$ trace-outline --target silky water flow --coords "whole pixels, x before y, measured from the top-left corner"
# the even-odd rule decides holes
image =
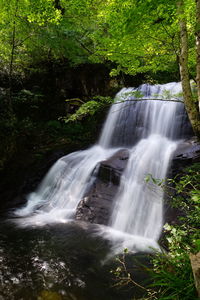
[[[178,144],[183,137],[182,126],[184,121],[179,113],[184,110],[184,105],[176,100],[181,91],[181,83],[171,83],[162,85],[152,85],[145,84],[136,89],[132,88],[122,90],[117,94],[116,99],[110,110],[99,140],[97,144],[87,150],[74,152],[58,160],[50,170],[36,191],[29,195],[25,206],[15,211],[15,216],[19,217],[16,222],[22,226],[34,225],[39,226],[51,223],[66,222],[73,220],[77,206],[84,196],[85,192],[95,179],[93,171],[100,162],[108,159],[121,148],[127,148],[129,152],[129,159],[125,170],[122,176],[118,192],[113,202],[114,204],[109,226],[99,226],[98,232],[113,242],[113,251],[118,252],[126,247],[134,251],[147,251],[151,248],[159,248],[157,244],[163,225],[163,190],[158,186],[144,180],[149,175],[157,179],[162,179],[166,177],[172,155]],[[164,101],[166,97],[170,101]]]

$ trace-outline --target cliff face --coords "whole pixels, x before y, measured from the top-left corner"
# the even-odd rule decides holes
[[[168,177],[171,178],[175,178],[176,175],[178,178],[182,178],[180,177],[185,174],[184,169],[187,167],[189,167],[194,164],[200,162],[200,142],[196,139],[198,138],[193,137],[180,143],[178,147],[174,153],[171,163],[171,166],[168,172]],[[174,224],[179,223],[178,218],[178,217],[182,215],[182,213],[181,208],[175,208],[171,206],[171,200],[167,193],[166,193],[165,197],[164,210],[164,221],[168,223]],[[172,192],[172,196],[176,196],[176,191],[174,191],[170,189],[170,195]]]

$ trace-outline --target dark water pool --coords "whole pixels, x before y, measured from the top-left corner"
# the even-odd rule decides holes
[[[114,276],[110,272],[112,268],[116,267],[115,263],[113,259],[106,263],[101,264],[109,252],[110,247],[109,242],[93,234],[91,230],[75,223],[59,224],[49,226],[32,228],[19,228],[14,223],[6,221],[2,219],[0,231],[0,299],[7,300],[18,299],[59,300],[63,299],[72,300],[125,300],[132,299],[132,290],[120,289],[112,286],[115,282]]]

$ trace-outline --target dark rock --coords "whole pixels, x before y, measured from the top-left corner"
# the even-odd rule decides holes
[[[194,163],[200,162],[200,142],[196,139],[198,138],[193,137],[193,138],[186,140],[179,144],[173,156],[170,169],[168,173],[168,178],[175,178],[175,176],[179,178],[180,177],[184,174],[185,174],[184,169]],[[165,197],[164,212],[164,222],[166,223],[175,224],[179,224],[180,222],[178,217],[183,216],[183,212],[180,208],[176,208],[172,207],[171,202],[171,198],[176,196],[176,192],[173,188],[173,184],[172,186],[170,185],[169,189],[169,193],[166,193]]]
[[[112,157],[107,160],[100,163],[94,170],[94,177],[95,179],[85,194],[84,198],[80,202],[77,208],[75,219],[87,222],[108,225],[114,198],[118,190],[121,176],[126,166],[128,158],[128,150],[122,149],[114,154]],[[189,140],[183,141],[177,148],[174,154],[168,176],[172,178],[183,171],[184,168],[196,162],[200,162],[200,144],[195,137]],[[170,201],[171,203],[170,197],[166,195],[165,208],[165,222],[176,222],[181,213],[180,210],[171,207]]]
[[[122,173],[126,166],[128,159],[129,155],[128,150],[124,149],[116,152],[112,157],[107,160],[102,162],[95,168],[94,173],[95,179],[93,183],[90,187],[86,192],[84,198],[80,202],[77,208],[75,219],[89,222],[94,223],[107,225],[108,223],[111,212],[114,197],[117,193],[120,180]]]
[[[109,182],[113,183],[115,185],[119,185],[121,175],[126,166],[128,158],[129,158],[129,154],[128,150],[124,149],[123,149],[114,154],[112,157],[105,161],[101,162],[98,174],[99,179],[106,183]]]
[[[67,153],[67,149],[63,148],[64,149],[54,149],[44,154],[42,158],[40,159],[33,155],[33,152],[29,153],[25,152],[17,153],[10,162],[9,162],[4,170],[0,172],[0,215],[6,213],[11,210],[17,207],[26,203],[28,194],[36,189],[45,175],[53,164],[61,157]],[[71,148],[68,152],[70,152]]]
[[[196,162],[200,162],[200,143],[195,136],[193,138],[186,140],[179,144],[173,156],[171,165],[171,169],[169,173],[170,176],[176,175],[186,167]]]

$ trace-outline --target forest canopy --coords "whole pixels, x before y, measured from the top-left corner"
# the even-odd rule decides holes
[[[200,102],[200,0],[171,0],[167,1],[161,0],[150,0],[146,1],[134,0],[107,0],[103,1],[95,0],[38,0],[34,1],[28,0],[12,0],[8,1],[2,0],[0,4],[0,68],[9,75],[10,89],[12,91],[12,78],[16,73],[21,75],[28,70],[34,71],[34,67],[44,61],[67,61],[72,65],[77,65],[85,63],[102,63],[111,62],[113,67],[110,74],[116,76],[121,72],[131,74],[165,71],[172,73],[179,70],[183,88],[183,95],[187,111],[195,133],[200,135],[198,102]],[[197,96],[193,96],[190,83],[191,78],[197,83]]]
[[[26,0],[14,0],[6,1],[2,0],[0,4],[0,45],[1,67],[8,70],[13,49],[15,71],[21,71],[26,67],[38,61],[51,58],[60,59],[68,59],[73,64],[88,62],[100,62],[111,61],[116,63],[116,67],[112,72],[113,76],[121,71],[133,74],[140,72],[164,70],[172,71],[177,68],[177,59],[180,49],[179,27],[177,14],[176,1],[160,1],[107,0],[103,1],[95,0],[62,0],[58,1],[50,0],[38,0],[34,1]],[[189,51],[189,65],[191,77],[195,77],[195,1],[187,0],[185,4],[185,16],[187,20]]]

